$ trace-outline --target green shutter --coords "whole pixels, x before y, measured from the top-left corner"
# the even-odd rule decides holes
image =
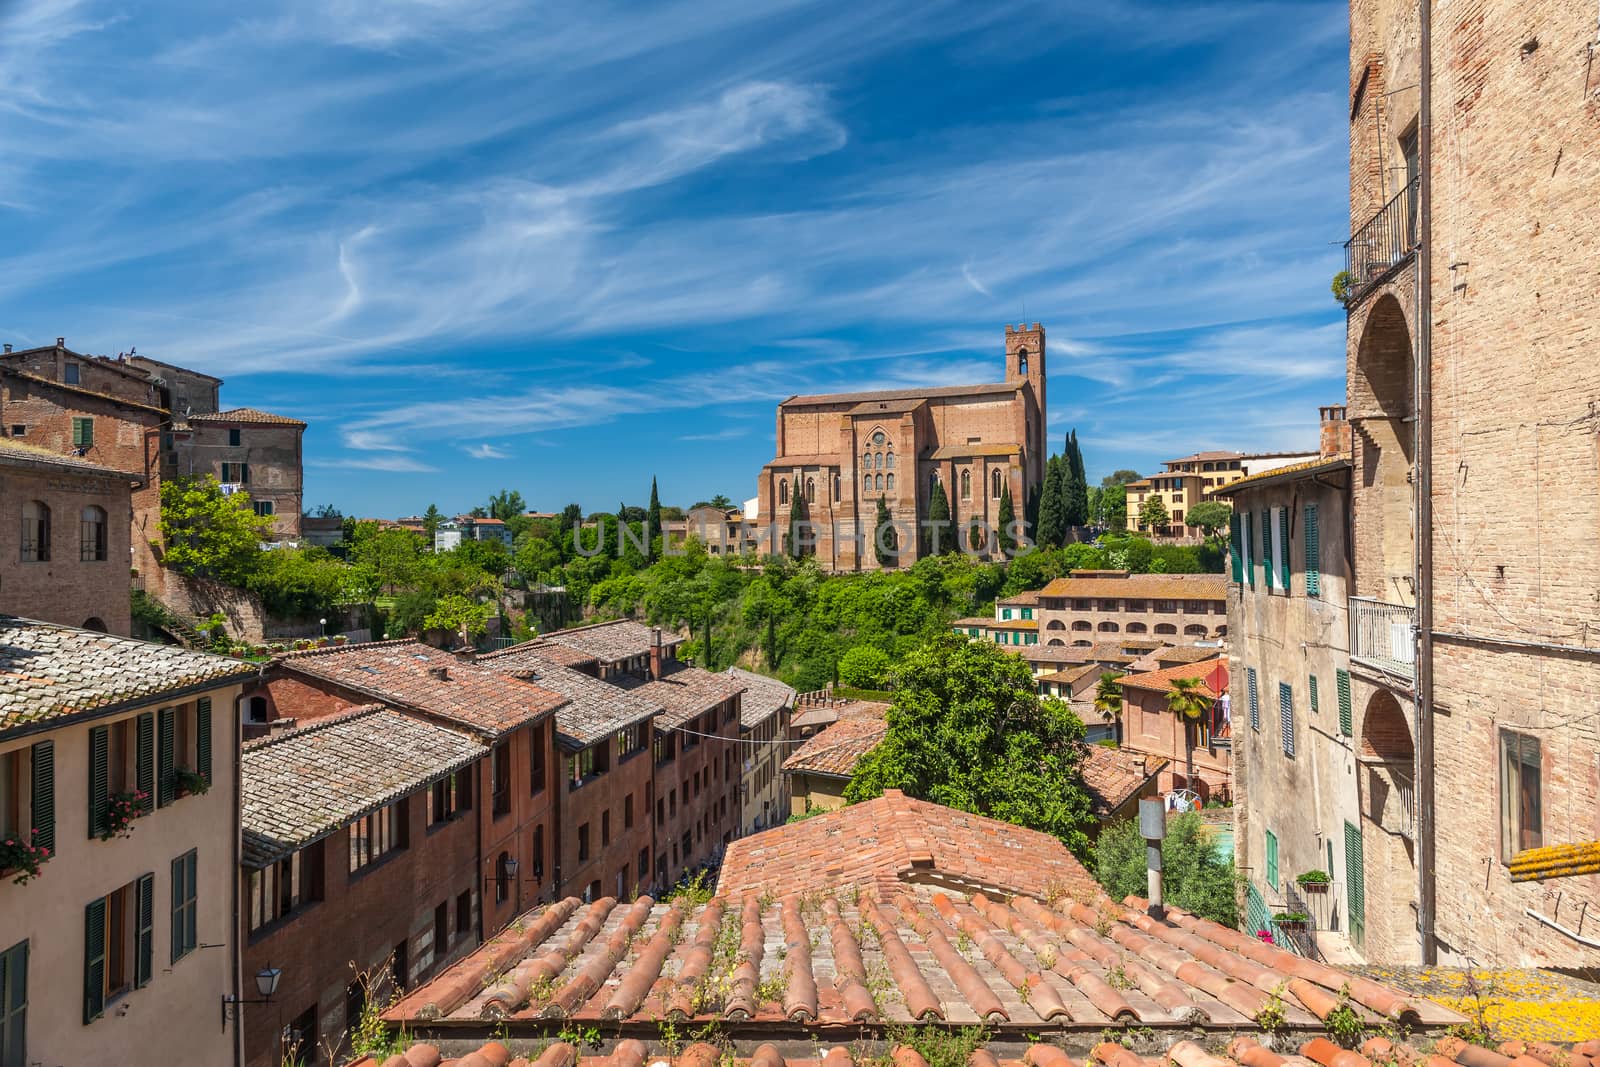
[[[1364,865],[1363,844],[1359,828],[1346,821],[1344,827],[1347,898],[1347,914],[1350,938],[1353,945],[1359,949],[1364,945]]]
[[[73,417],[72,424],[73,445],[78,447],[89,446],[93,445],[93,419],[84,417]]]
[[[1320,539],[1318,506],[1314,504],[1306,504],[1303,509],[1304,568],[1305,593],[1309,597],[1320,597]]]
[[[1336,683],[1339,711],[1339,726],[1342,736],[1353,737],[1353,723],[1350,676],[1348,671],[1340,669],[1336,671]]]
[[[1309,677],[1309,706],[1313,715],[1319,711],[1319,694],[1318,679],[1314,674]]]
[[[167,707],[158,710],[158,757],[156,803],[159,808],[173,803],[175,796],[175,708]]]
[[[29,1062],[24,1053],[26,1014],[28,999],[27,977],[28,971],[29,941],[23,940],[0,954],[0,1065],[21,1067]]]
[[[42,741],[32,746],[31,756],[32,776],[31,802],[32,816],[32,827],[36,832],[35,843],[55,854],[55,793],[53,741]]]
[[[106,933],[106,900],[102,898],[90,902],[86,908],[83,1020],[86,1025],[103,1014],[105,1001]]]
[[[1246,668],[1247,684],[1248,706],[1250,725],[1253,730],[1259,731],[1260,727],[1258,682],[1255,668]]]
[[[198,700],[196,714],[196,771],[209,785],[212,781],[212,706],[210,697],[205,697]]]
[[[138,716],[136,720],[136,788],[147,795],[142,807],[148,811],[153,807],[155,792],[155,723],[154,714],[147,712]]]
[[[1295,726],[1293,708],[1292,688],[1288,683],[1279,682],[1279,693],[1281,742],[1283,753],[1292,758],[1295,754]]]
[[[1246,513],[1243,517],[1244,547],[1244,566],[1246,581],[1253,590],[1255,584],[1255,572],[1256,552],[1254,542],[1255,530],[1254,513]]]
[[[135,899],[135,935],[134,984],[136,988],[146,985],[151,979],[153,971],[153,902],[154,874],[147,874],[137,879]]]
[[[184,954],[184,938],[183,919],[184,905],[186,898],[185,892],[186,856],[181,856],[171,861],[170,959],[176,963]]]
[[[1264,587],[1270,591],[1275,587],[1275,573],[1273,563],[1273,547],[1271,513],[1271,508],[1261,510],[1261,530],[1262,548],[1261,557],[1263,565],[1263,579]]]
[[[1265,832],[1266,876],[1269,888],[1276,892],[1278,888],[1279,876],[1279,843],[1274,833],[1269,830]]]
[[[1280,537],[1279,546],[1281,553],[1281,558],[1277,560],[1280,570],[1280,584],[1279,588],[1287,592],[1290,588],[1291,563],[1290,558],[1290,508],[1281,508],[1278,513],[1279,517]]]
[[[88,816],[89,837],[103,836],[108,829],[109,779],[109,727],[99,726],[91,729],[89,735]]]
[[[1232,578],[1234,583],[1241,583],[1243,578],[1242,551],[1240,543],[1241,525],[1241,518],[1236,512],[1230,516],[1230,555]]]

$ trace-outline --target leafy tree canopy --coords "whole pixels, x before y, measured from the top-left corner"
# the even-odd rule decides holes
[[[1225,502],[1217,500],[1204,500],[1191,507],[1186,514],[1186,522],[1203,530],[1208,536],[1228,527],[1233,510]]]
[[[839,676],[842,684],[849,687],[865,689],[881,689],[887,684],[891,662],[890,657],[882,649],[869,645],[859,645],[845,652],[839,662]]]
[[[1231,859],[1223,857],[1216,846],[1215,831],[1206,825],[1198,813],[1188,812],[1168,819],[1162,849],[1164,895],[1167,902],[1236,929],[1239,923],[1236,901],[1237,876]],[[1113,899],[1119,900],[1130,894],[1143,897],[1148,893],[1145,845],[1135,818],[1104,827],[1093,850],[1097,877]]]
[[[270,535],[273,519],[255,515],[244,493],[224,495],[215,476],[208,475],[167,480],[161,484],[161,528],[164,564],[180,573],[217,580],[235,586],[244,586],[261,565],[261,545]]]
[[[1124,486],[1132,482],[1141,480],[1141,475],[1136,471],[1129,469],[1118,469],[1103,478],[1101,484],[1102,488],[1108,488],[1114,486]]]

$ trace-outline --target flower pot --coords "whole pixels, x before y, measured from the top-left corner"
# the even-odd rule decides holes
[[[1299,887],[1303,892],[1310,893],[1324,893],[1328,891],[1331,883],[1320,881],[1308,882],[1298,883]]]

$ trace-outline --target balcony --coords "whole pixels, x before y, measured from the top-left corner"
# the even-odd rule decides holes
[[[1415,677],[1415,609],[1409,606],[1386,603],[1372,598],[1350,597],[1350,658],[1389,675],[1411,682]]]
[[[1374,286],[1409,257],[1419,243],[1417,218],[1419,178],[1413,178],[1345,243],[1346,262],[1345,270],[1350,278],[1345,300],[1347,306],[1356,303]]]

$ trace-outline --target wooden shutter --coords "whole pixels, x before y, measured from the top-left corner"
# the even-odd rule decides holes
[[[209,785],[212,781],[212,703],[210,697],[204,697],[197,700],[196,717],[196,771]]]
[[[109,778],[109,727],[98,726],[91,729],[89,735],[88,828],[90,837],[101,837],[108,830]]]
[[[184,906],[187,899],[186,879],[187,855],[172,860],[171,865],[170,958],[174,963],[185,954],[184,941]]]
[[[31,768],[32,772],[31,793],[32,827],[36,832],[35,843],[55,854],[55,789],[53,741],[43,741],[31,746]]]
[[[1336,684],[1339,712],[1339,724],[1341,735],[1348,737],[1353,737],[1353,722],[1350,675],[1348,671],[1340,669],[1336,671]]]
[[[1319,510],[1316,504],[1306,504],[1303,509],[1304,570],[1305,592],[1308,597],[1320,597],[1320,547]]]
[[[102,898],[91,902],[86,906],[83,1020],[86,1025],[103,1014],[105,1001],[106,935],[106,900]]]
[[[1317,677],[1311,674],[1308,679],[1309,683],[1309,706],[1313,715],[1319,711],[1319,686]]]
[[[1359,949],[1364,945],[1364,865],[1363,844],[1359,828],[1346,821],[1344,828],[1348,926],[1352,944]]]
[[[135,935],[134,984],[136,988],[146,985],[151,979],[153,971],[153,902],[154,878],[153,873],[142,876],[137,880],[135,898]]]
[[[73,417],[72,424],[73,445],[79,447],[93,445],[93,419],[84,417]]]
[[[138,716],[136,720],[136,788],[147,795],[142,807],[148,811],[153,807],[155,795],[155,723],[154,714],[147,712]]]
[[[1257,676],[1255,668],[1247,668],[1247,681],[1248,705],[1250,724],[1253,730],[1259,731],[1260,725]]]
[[[1240,542],[1241,530],[1241,517],[1235,513],[1230,516],[1230,556],[1233,582],[1237,584],[1242,582],[1243,578],[1242,549]]]
[[[1279,843],[1275,834],[1270,830],[1265,832],[1266,872],[1266,876],[1269,887],[1276,893],[1279,880]]]
[[[1292,688],[1287,682],[1279,682],[1280,724],[1282,748],[1287,756],[1293,757],[1295,753],[1295,727],[1293,707]]]
[[[1280,583],[1279,588],[1286,592],[1290,589],[1291,575],[1290,544],[1290,509],[1286,507],[1278,509],[1279,528],[1278,556],[1277,561],[1280,571]]]
[[[25,1026],[26,1021],[29,942],[25,940],[0,953],[0,1064],[20,1066],[28,1062],[24,1054]]]
[[[1243,516],[1244,530],[1244,557],[1243,561],[1247,582],[1253,590],[1255,584],[1255,567],[1256,553],[1254,541],[1255,537],[1255,528],[1254,513],[1247,513]]]
[[[173,803],[175,796],[175,708],[167,707],[158,710],[158,742],[156,803],[159,808]]]

